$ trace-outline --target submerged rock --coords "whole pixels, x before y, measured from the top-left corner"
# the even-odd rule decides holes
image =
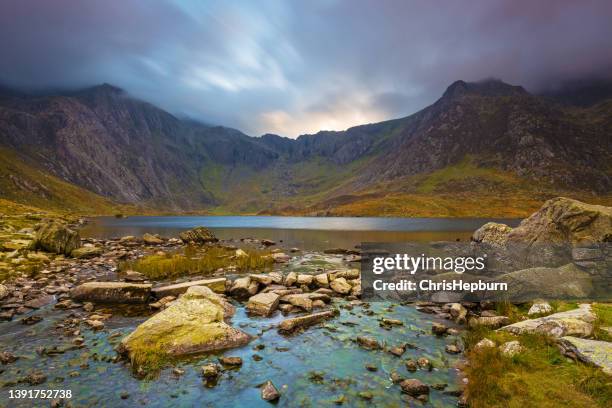
[[[218,240],[211,231],[204,227],[200,226],[190,230],[182,232],[179,235],[180,239],[185,243],[192,243],[201,244],[211,242],[217,242]]]
[[[130,334],[121,341],[119,351],[129,356],[133,364],[138,365],[143,359],[171,357],[178,357],[196,353],[211,352],[242,346],[250,342],[250,337],[245,333],[228,325],[224,321],[224,301],[207,287],[195,286],[188,289],[186,293],[163,310],[140,325]]]
[[[428,394],[430,391],[429,386],[417,379],[408,379],[401,381],[400,386],[403,392],[409,395],[417,397],[421,395]]]
[[[286,334],[290,334],[300,329],[304,329],[325,320],[335,317],[338,313],[334,310],[330,310],[297,317],[284,320],[280,323],[278,329],[279,333]]]
[[[375,350],[382,349],[382,347],[380,343],[375,339],[371,337],[363,336],[358,336],[356,340],[359,345],[364,348],[371,350]]]
[[[36,232],[33,244],[34,248],[43,250],[48,252],[67,255],[70,255],[72,251],[80,247],[81,243],[79,232],[71,229],[65,225],[57,221],[51,221],[39,227]]]
[[[139,284],[123,282],[86,282],[71,290],[70,295],[74,300],[81,301],[89,301],[101,303],[145,303],[149,298],[151,291],[152,284]]]

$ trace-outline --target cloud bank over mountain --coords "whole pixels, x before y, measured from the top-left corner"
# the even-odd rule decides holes
[[[28,89],[75,88],[105,82],[120,86],[133,95],[152,102],[176,114],[190,116],[202,121],[238,128],[253,136],[270,132],[292,137],[325,129],[340,130],[350,126],[409,114],[435,100],[449,83],[459,78],[471,81],[494,76],[534,91],[549,89],[566,80],[606,76],[612,69],[612,50],[608,41],[612,36],[612,3],[604,1],[542,1],[529,3],[508,1],[446,2],[408,1],[319,1],[297,2],[265,1],[167,1],[145,2],[133,0],[90,2],[75,0],[39,1],[8,0],[0,3],[0,84]]]

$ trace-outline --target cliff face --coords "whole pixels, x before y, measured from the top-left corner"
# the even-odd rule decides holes
[[[605,195],[612,191],[612,102],[607,99],[585,106],[576,106],[547,97],[531,95],[522,88],[495,81],[472,83],[457,81],[432,105],[409,117],[351,128],[342,132],[320,132],[293,140],[273,135],[254,138],[230,128],[208,126],[179,119],[153,105],[134,99],[115,87],[104,85],[75,92],[37,96],[4,91],[0,93],[0,146],[27,165],[116,202],[133,203],[169,210],[190,210],[221,207],[240,212],[270,210],[288,205],[304,208],[322,208],[348,196],[358,201],[365,191],[376,195],[390,183],[402,191],[423,191],[423,177],[468,162],[478,175],[484,169],[503,173],[552,190],[593,192]],[[491,187],[490,195],[504,190],[503,180]],[[454,184],[457,191],[468,188],[459,184]],[[245,208],[237,204],[250,202]]]

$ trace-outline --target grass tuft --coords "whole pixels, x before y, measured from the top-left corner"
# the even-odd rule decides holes
[[[133,261],[122,262],[119,267],[121,271],[132,270],[138,271],[151,279],[163,279],[189,275],[209,275],[221,268],[234,268],[238,272],[260,271],[269,269],[273,265],[273,260],[266,252],[247,249],[245,251],[248,256],[236,257],[234,250],[220,247],[206,247],[202,249],[196,249],[192,247],[187,247],[180,253],[167,253],[163,255],[152,255]]]

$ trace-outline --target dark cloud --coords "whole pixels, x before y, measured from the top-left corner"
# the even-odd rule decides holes
[[[473,80],[494,76],[534,91],[550,88],[567,79],[606,76],[612,71],[612,2],[551,0],[531,2],[484,0],[466,2],[326,0],[296,2],[274,1],[150,1],[128,0],[89,1],[75,0],[4,0],[0,5],[0,83],[26,88],[79,87],[106,82],[122,87],[134,95],[153,102],[172,112],[238,128],[250,134],[275,132],[291,136],[327,128],[339,129],[357,124],[409,114],[434,101],[456,79]]]

